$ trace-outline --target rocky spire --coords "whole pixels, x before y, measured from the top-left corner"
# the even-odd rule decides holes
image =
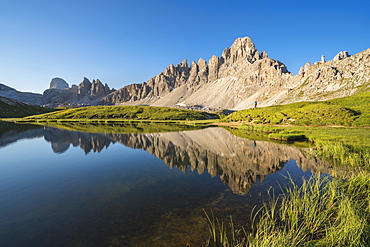
[[[94,99],[100,98],[108,94],[110,90],[108,86],[107,88],[107,84],[104,86],[102,82],[99,79],[95,80],[97,81],[93,80],[90,91],[89,99],[92,100],[96,100]]]
[[[77,95],[79,101],[81,99],[90,91],[91,87],[91,82],[85,77],[84,77],[82,82],[78,85],[78,90]]]
[[[218,73],[220,64],[220,60],[218,56],[213,55],[209,61],[208,66],[209,72],[208,79],[209,81],[213,81],[218,79]]]

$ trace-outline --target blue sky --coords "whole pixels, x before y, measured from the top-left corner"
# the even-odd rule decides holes
[[[170,63],[177,64],[185,59],[197,61],[201,57],[207,60],[213,55],[220,56],[225,47],[230,47],[234,40],[239,37],[250,36],[259,51],[266,50],[270,57],[282,61],[294,75],[307,62],[316,62],[324,54],[329,61],[340,51],[346,50],[352,55],[370,47],[370,0],[337,1],[325,0],[298,1],[282,0],[278,1],[220,0],[209,1],[205,0],[172,1],[162,0],[153,1],[145,0],[126,1],[112,0],[97,1],[91,0],[0,0],[0,82],[21,91],[42,92],[49,87],[50,80],[54,77],[61,77],[71,85],[80,83],[84,77],[98,79],[112,87],[118,89],[128,84],[143,82],[163,71]]]

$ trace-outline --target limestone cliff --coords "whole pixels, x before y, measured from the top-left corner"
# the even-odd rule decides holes
[[[163,72],[143,83],[129,85],[110,94],[101,100],[98,104],[127,104],[138,105],[145,104],[157,106],[179,107],[203,109],[241,109],[253,107],[253,101],[258,101],[260,106],[288,103],[305,100],[323,100],[350,95],[360,92],[370,90],[370,49],[353,56],[349,56],[348,52],[341,52],[331,61],[325,62],[323,57],[322,62],[318,62],[313,65],[307,64],[301,69],[298,75],[293,76],[282,62],[269,58],[265,51],[259,52],[249,37],[237,38],[230,48],[226,48],[220,57],[212,56],[208,63],[202,57],[197,63],[192,60],[190,68],[186,60],[176,66],[172,64],[166,68]]]

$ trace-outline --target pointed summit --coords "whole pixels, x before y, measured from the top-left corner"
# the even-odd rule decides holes
[[[246,59],[250,62],[254,62],[256,59],[256,53],[258,53],[253,42],[252,41],[249,37],[242,37],[244,38],[240,38],[236,39],[230,48],[229,52],[225,50],[224,53],[229,53],[228,56],[233,61],[231,62],[235,62],[240,59]]]

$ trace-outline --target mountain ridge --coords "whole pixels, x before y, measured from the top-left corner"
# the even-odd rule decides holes
[[[141,84],[131,84],[120,89],[102,99],[99,104],[147,105],[186,108],[201,110],[241,109],[252,108],[256,100],[259,106],[264,106],[293,103],[299,101],[319,101],[352,95],[357,93],[370,91],[370,48],[351,57],[345,50],[340,52],[331,60],[326,62],[322,56],[321,61],[313,64],[307,63],[302,67],[297,75],[293,76],[282,62],[269,58],[266,51],[259,52],[249,37],[237,38],[230,48],[226,48],[222,53],[221,57],[212,56],[208,63],[201,57],[197,63],[193,61],[189,67],[186,60],[176,66],[172,64],[156,76]]]
[[[322,101],[370,91],[370,48],[351,56],[345,51],[340,52],[331,60],[326,62],[323,55],[321,60],[313,64],[307,63],[299,70],[298,74],[293,76],[282,62],[269,57],[266,51],[259,52],[249,37],[237,38],[230,47],[225,48],[220,57],[213,55],[208,62],[201,58],[197,62],[193,61],[188,66],[188,61],[184,60],[177,65],[171,64],[160,73],[145,82],[127,85],[118,90],[110,89],[107,84],[103,85],[100,80],[93,80],[92,84],[86,77],[78,86],[74,85],[70,89],[68,84],[60,78],[54,78],[49,89],[45,90],[43,95],[36,94],[20,95],[16,90],[1,84],[0,85],[8,88],[7,93],[0,87],[0,96],[17,99],[22,102],[50,107],[65,106],[77,107],[88,105],[147,105],[213,111],[226,109],[239,110],[254,107],[254,102],[258,101],[258,106],[267,106],[285,104],[303,101]]]

